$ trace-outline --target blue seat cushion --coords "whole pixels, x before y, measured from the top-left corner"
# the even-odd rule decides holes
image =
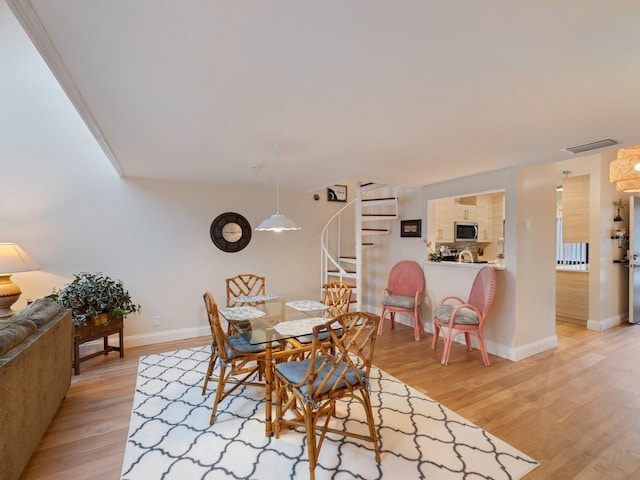
[[[455,317],[454,323],[464,325],[479,325],[479,321],[477,313],[470,309],[465,308],[458,311]],[[454,305],[442,305],[434,308],[434,315],[441,323],[449,323],[450,321],[451,315],[455,307]]]
[[[244,320],[228,320],[229,325],[230,324],[235,328],[239,330],[244,330],[248,329],[251,325],[250,321]]]
[[[308,335],[304,335],[296,337],[294,337],[299,343],[304,344],[310,344],[313,340],[313,336],[314,335],[310,334]],[[326,340],[330,337],[329,333],[325,331],[326,332],[321,332],[319,335],[319,340],[322,341]],[[341,331],[338,335],[340,336]]]
[[[395,295],[388,295],[383,298],[382,304],[388,306],[402,308],[413,309],[415,305],[415,299],[414,297]]]
[[[293,361],[283,362],[276,365],[276,370],[292,384],[298,384],[304,380],[309,369],[312,358],[299,361]],[[340,362],[338,367],[329,380],[322,389],[321,393],[325,393],[329,391],[342,373],[347,369],[349,369],[344,378],[351,385],[355,385],[359,382],[356,375],[346,362]],[[313,384],[314,391],[319,387],[329,373],[332,364],[327,364],[319,373]],[[319,356],[314,358],[315,361],[322,363],[326,357]],[[306,394],[306,383],[299,389]],[[364,370],[358,369],[359,374],[363,378],[365,373]],[[345,386],[344,381],[341,380],[338,388]]]
[[[242,335],[233,335],[227,337],[230,344],[237,350],[243,353],[259,353],[265,350],[265,344],[252,344],[247,341]],[[227,358],[232,359],[240,356],[226,345]]]

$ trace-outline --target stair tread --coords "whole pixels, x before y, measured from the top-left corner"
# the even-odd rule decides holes
[[[367,247],[375,247],[374,241],[376,236],[390,233],[390,222],[399,218],[397,193],[396,186],[374,182],[365,182],[358,185],[358,202],[360,202],[359,217],[357,225],[360,230],[355,241],[355,245],[346,245],[347,241],[345,237],[337,247],[338,252],[345,247],[349,252],[355,249],[355,253],[344,255],[329,255],[330,250],[326,244],[323,249],[328,260],[323,263],[323,268],[326,276],[344,281],[353,289],[351,303],[360,305],[361,299],[357,288],[363,273],[355,270],[362,266],[357,255]],[[373,228],[368,228],[364,225],[371,225]],[[324,230],[332,228],[327,225]],[[329,242],[327,233],[327,244]]]
[[[381,201],[390,200],[396,200],[396,197],[381,197],[377,198],[370,198],[362,199],[362,202]]]

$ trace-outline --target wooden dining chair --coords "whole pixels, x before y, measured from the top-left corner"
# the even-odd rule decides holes
[[[490,361],[485,346],[483,334],[483,328],[494,299],[496,290],[496,272],[494,268],[486,266],[479,270],[472,285],[468,301],[458,296],[448,296],[443,298],[440,303],[433,311],[434,331],[432,346],[435,350],[441,331],[444,337],[444,350],[441,363],[447,365],[453,341],[458,334],[464,333],[467,350],[472,351],[470,335],[474,335],[478,340],[484,365],[489,367]]]
[[[218,404],[239,387],[243,385],[264,386],[264,382],[260,381],[265,367],[265,345],[250,345],[242,335],[227,335],[221,325],[218,306],[213,295],[207,291],[203,296],[209,322],[212,338],[211,353],[207,372],[204,381],[202,392],[204,396],[209,381],[217,381],[217,386],[209,424],[214,425]],[[216,363],[219,367],[218,375],[213,375]],[[255,374],[259,377],[257,381],[249,381]],[[227,389],[228,384],[233,385]]]
[[[266,293],[266,277],[253,274],[240,274],[226,279],[226,299],[227,307],[247,306],[264,307],[264,302],[236,302],[236,297],[246,296],[263,295]],[[228,320],[227,334],[240,333],[248,328],[249,323],[245,321],[233,321]]]
[[[369,392],[369,377],[377,335],[378,317],[367,313],[352,312],[339,315],[314,328],[310,356],[303,360],[278,363],[275,367],[275,388],[276,396],[275,433],[277,439],[283,429],[299,427],[306,429],[310,476],[311,480],[315,479],[315,471],[323,441],[327,433],[337,434],[373,443],[376,461],[380,463],[380,450]],[[367,433],[353,429],[336,429],[329,426],[330,419],[335,415],[338,400],[356,401],[364,408],[367,427]],[[331,342],[323,340],[325,336],[330,336]],[[354,411],[349,404],[347,412]]]
[[[348,312],[350,307],[352,291],[352,287],[341,281],[333,281],[323,285],[322,303],[329,306],[332,316],[335,316],[339,314]]]

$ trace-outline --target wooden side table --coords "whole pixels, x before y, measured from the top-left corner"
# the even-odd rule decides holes
[[[123,317],[110,313],[104,313],[97,316],[93,321],[84,323],[79,326],[75,327],[74,348],[74,358],[73,363],[75,376],[80,373],[80,362],[93,358],[99,355],[106,355],[112,351],[118,351],[121,358],[124,354],[124,346],[123,335],[124,321]],[[103,337],[103,350],[80,357],[79,350],[80,345]],[[119,347],[109,345],[108,340],[109,336],[117,333],[119,336]]]

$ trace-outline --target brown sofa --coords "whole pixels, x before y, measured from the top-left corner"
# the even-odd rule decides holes
[[[60,309],[55,301],[47,298],[35,301],[27,308],[7,319],[0,319],[0,480],[17,480],[57,411],[70,385],[71,378],[74,326],[70,310]]]

